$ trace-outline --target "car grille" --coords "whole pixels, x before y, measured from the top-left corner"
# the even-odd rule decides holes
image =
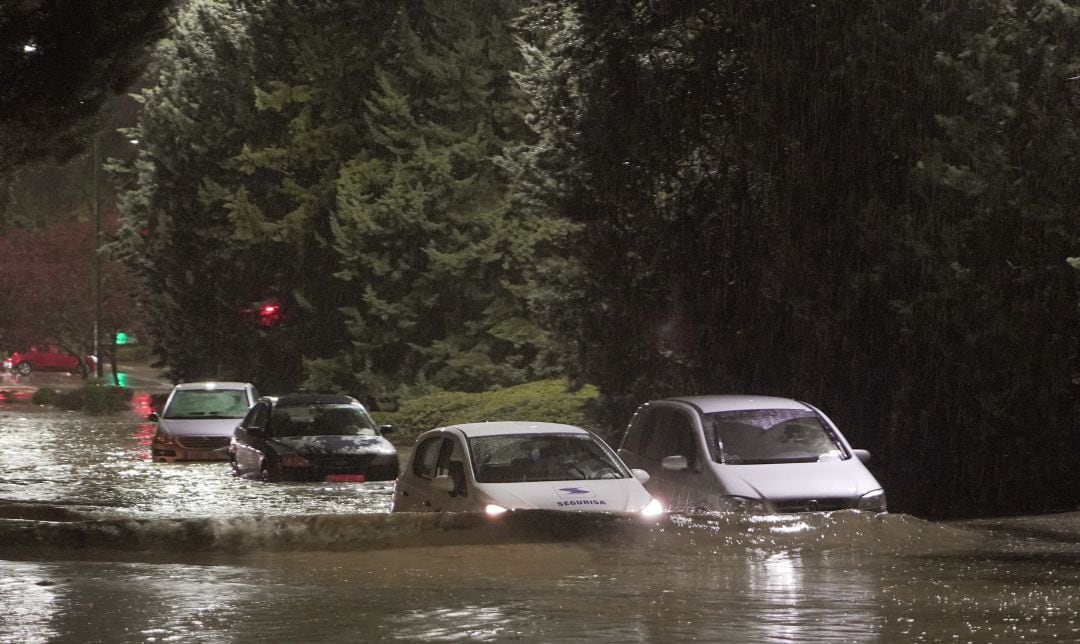
[[[229,437],[207,436],[185,436],[178,438],[178,442],[183,448],[191,450],[212,450],[227,447],[229,443]]]
[[[824,511],[831,511],[845,509],[853,507],[851,499],[843,497],[839,498],[797,499],[787,499],[774,501],[773,504],[777,512],[786,513]]]
[[[395,479],[398,474],[397,459],[390,462],[380,459],[374,455],[366,455],[344,455],[320,456],[312,459],[314,467],[281,467],[282,475],[285,480],[302,481],[318,481],[323,480],[329,475],[364,475],[367,481],[382,481]]]
[[[316,462],[319,469],[323,474],[338,474],[363,473],[370,463],[372,459],[372,455],[342,455],[340,456],[332,456],[319,458]]]

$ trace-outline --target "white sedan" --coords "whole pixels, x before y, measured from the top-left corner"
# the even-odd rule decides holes
[[[429,430],[419,437],[408,464],[397,480],[393,508],[396,512],[484,512],[497,515],[508,510],[534,509],[635,514],[651,518],[662,513],[662,506],[642,487],[649,475],[640,469],[631,471],[601,439],[581,428],[562,424],[513,421],[462,424]]]

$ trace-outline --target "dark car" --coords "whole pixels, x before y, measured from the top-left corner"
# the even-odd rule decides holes
[[[398,477],[399,466],[396,448],[382,436],[393,429],[390,425],[377,426],[363,406],[352,397],[332,394],[297,393],[276,397],[261,397],[234,431],[228,452],[234,475],[273,481],[307,481],[356,482],[394,480]]]

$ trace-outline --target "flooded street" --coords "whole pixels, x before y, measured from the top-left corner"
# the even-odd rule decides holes
[[[275,484],[233,479],[226,463],[154,464],[148,459],[152,427],[134,414],[100,417],[33,410],[20,403],[0,412],[0,642],[524,641],[657,642],[1035,642],[1080,640],[1080,514],[938,524],[899,514],[876,516],[852,512],[772,516],[717,514],[667,517],[655,526],[610,517],[520,513],[491,520],[480,516],[389,514],[393,484]]]

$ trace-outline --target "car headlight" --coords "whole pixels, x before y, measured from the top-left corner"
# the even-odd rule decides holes
[[[657,499],[653,498],[639,513],[644,517],[655,517],[661,515],[664,510],[663,505]]]
[[[882,488],[860,496],[855,509],[876,512],[887,512],[886,496]]]
[[[498,515],[506,512],[508,508],[495,504],[488,503],[485,507],[485,513],[489,515]]]
[[[281,457],[280,461],[281,467],[311,467],[312,465],[311,461],[297,454],[286,454]]]
[[[738,512],[757,515],[768,514],[772,514],[772,509],[763,500],[748,497],[738,496],[722,496],[717,501],[717,505],[714,509],[723,512]]]
[[[176,445],[176,440],[165,430],[159,427],[156,430],[153,441],[163,445]]]

